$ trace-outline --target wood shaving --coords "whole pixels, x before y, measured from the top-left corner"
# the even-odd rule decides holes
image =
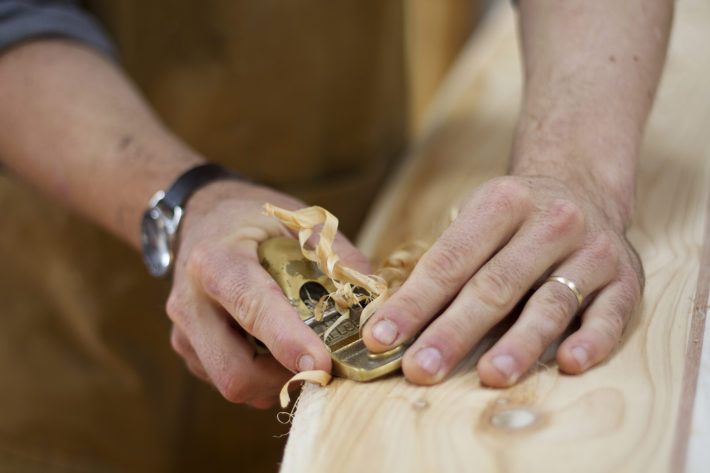
[[[370,295],[367,305],[361,315],[360,324],[361,328],[369,318],[388,296],[388,284],[382,277],[375,275],[365,275],[340,263],[340,259],[334,251],[332,245],[337,232],[338,220],[335,216],[323,208],[318,206],[307,207],[296,211],[285,210],[266,203],[263,208],[270,215],[275,217],[289,228],[298,232],[298,238],[302,253],[309,260],[315,263],[324,274],[331,278],[336,288],[329,296],[334,303],[336,310],[343,316],[349,316],[351,306],[363,299],[353,292],[356,287],[360,287],[366,290]],[[318,241],[312,249],[306,245],[314,232],[314,226],[323,225],[320,231]]]
[[[282,408],[286,408],[290,402],[290,394],[288,388],[294,382],[303,381],[318,384],[322,387],[326,386],[330,382],[332,375],[326,371],[320,370],[313,370],[309,371],[303,371],[293,376],[282,388],[280,394],[280,404]]]
[[[402,246],[394,252],[373,275],[365,275],[340,263],[340,259],[332,247],[337,231],[338,219],[324,208],[316,206],[290,211],[265,203],[264,210],[270,215],[275,217],[283,224],[298,233],[298,238],[302,253],[307,259],[315,263],[322,272],[332,280],[336,290],[320,299],[314,310],[316,320],[322,320],[326,305],[332,301],[336,309],[341,315],[322,336],[325,341],[334,328],[349,318],[351,307],[367,303],[360,317],[360,330],[376,310],[389,296],[392,290],[401,286],[407,278],[423,253],[428,249],[429,245],[423,242],[412,242]],[[288,388],[292,382],[304,381],[326,386],[332,377],[330,373],[319,369],[297,373],[285,384],[280,393],[281,407],[285,408],[290,402]],[[314,233],[314,227],[321,225],[318,241],[312,248],[307,245]],[[365,289],[369,294],[354,292],[357,287]]]

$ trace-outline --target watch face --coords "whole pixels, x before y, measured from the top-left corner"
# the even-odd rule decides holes
[[[143,216],[141,230],[141,239],[144,261],[150,273],[154,276],[164,276],[168,271],[171,265],[172,254],[171,249],[171,237],[166,226],[166,216],[156,207],[152,207],[147,210]]]

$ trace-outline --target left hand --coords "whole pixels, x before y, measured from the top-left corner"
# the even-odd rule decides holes
[[[472,348],[535,287],[519,318],[497,343],[478,361],[478,373],[482,382],[493,387],[504,387],[515,383],[563,332],[578,313],[582,313],[582,326],[561,344],[557,351],[557,361],[561,370],[572,374],[581,373],[603,360],[619,341],[624,327],[640,299],[644,278],[639,258],[625,236],[626,222],[609,205],[609,197],[604,191],[548,177],[507,176],[492,180],[473,190],[465,200],[457,218],[420,260],[408,280],[372,317],[364,327],[363,338],[372,351],[388,350],[423,332],[403,356],[403,372],[415,384],[434,384],[443,380]],[[582,308],[574,292],[564,284],[545,279],[552,275],[564,277],[576,285],[584,299]]]
[[[192,373],[215,386],[225,399],[259,408],[266,408],[274,402],[280,389],[295,372],[317,369],[330,371],[331,359],[325,346],[315,333],[303,323],[276,282],[260,264],[257,253],[259,244],[266,239],[287,234],[287,230],[275,219],[264,214],[263,205],[267,202],[294,210],[305,206],[302,202],[274,190],[246,182],[225,180],[200,188],[189,200],[181,230],[172,288],[165,310],[174,325],[171,337],[172,346],[183,359]],[[362,271],[370,269],[365,257],[352,246],[343,235],[337,234],[334,246],[347,264]],[[247,333],[260,340],[269,348],[272,355],[258,355],[247,339]]]

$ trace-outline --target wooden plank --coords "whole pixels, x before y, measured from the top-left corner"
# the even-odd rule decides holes
[[[486,345],[484,341],[444,383],[433,387],[413,386],[399,376],[366,385],[339,379],[326,388],[307,387],[301,396],[284,457],[282,472],[344,472],[385,471],[398,472],[479,471],[533,472],[640,471],[677,472],[684,468],[699,357],[694,355],[701,346],[707,305],[708,267],[705,231],[710,193],[710,94],[706,93],[710,64],[707,46],[710,42],[710,4],[705,0],[680,0],[677,7],[673,36],[665,74],[643,144],[634,223],[628,235],[644,260],[647,282],[643,301],[618,348],[606,362],[580,377],[560,374],[549,351],[534,371],[509,390],[481,388],[474,365]],[[519,101],[520,73],[512,9],[502,4],[479,37],[469,44],[438,97],[422,138],[415,145],[407,163],[391,185],[362,235],[361,247],[378,260],[407,238],[433,236],[439,228],[433,223],[471,187],[504,172]]]
[[[700,365],[700,375],[698,379],[697,388],[693,410],[693,420],[689,435],[687,465],[684,471],[691,472],[702,472],[708,469],[710,462],[710,450],[708,446],[710,442],[710,324],[706,322],[706,312],[703,313],[704,331],[704,340]],[[682,441],[682,435],[677,435],[678,439]],[[706,304],[710,304],[710,299],[706,299]],[[677,470],[682,472],[682,467]]]
[[[705,323],[710,302],[710,218],[707,217],[703,250],[700,261],[701,266],[698,278],[689,333],[685,367],[672,461],[672,471],[702,472],[710,469],[710,452],[707,447],[710,443],[710,324]],[[710,201],[705,215],[710,216]],[[683,454],[687,451],[688,455]]]

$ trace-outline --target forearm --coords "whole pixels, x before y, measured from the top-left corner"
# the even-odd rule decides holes
[[[633,193],[636,162],[641,136],[662,69],[670,27],[673,4],[672,0],[571,0],[561,1],[539,0],[521,0],[520,5],[521,35],[525,74],[524,97],[514,148],[511,170],[513,174],[550,176],[601,189],[607,197],[607,211],[614,220],[623,225],[627,223],[633,207]]]
[[[70,207],[138,247],[140,219],[150,197],[159,189],[165,189],[182,173],[203,159],[166,130],[123,74],[112,63],[91,50],[70,42],[48,40],[25,44],[0,56],[0,156],[5,167],[59,202]],[[291,210],[303,206],[301,202],[264,187],[231,180],[204,187],[191,196],[180,225],[179,246],[172,275],[172,288],[165,309],[173,324],[171,343],[193,373],[214,384],[227,399],[263,407],[270,404],[270,399],[290,376],[289,370],[330,369],[330,358],[320,338],[302,322],[272,278],[259,264],[256,248],[263,239],[284,234],[283,226],[262,212],[265,201]],[[352,266],[362,268],[367,260],[339,234],[336,244]],[[266,344],[273,356],[255,356],[254,349],[241,334],[243,329]]]
[[[182,171],[203,160],[164,128],[123,73],[110,61],[94,51],[71,41],[57,40],[39,40],[15,47],[0,57],[0,162],[13,173],[53,199],[87,217],[138,248],[140,216],[153,192],[167,187]]]

